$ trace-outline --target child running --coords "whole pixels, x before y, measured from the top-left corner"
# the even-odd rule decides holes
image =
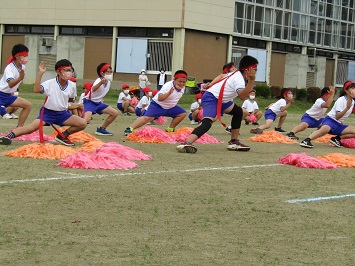
[[[313,148],[313,143],[312,145],[311,140],[318,138],[324,135],[328,134],[337,135],[329,140],[330,143],[337,147],[342,147],[341,139],[351,138],[355,138],[355,127],[350,125],[344,125],[343,123],[346,119],[352,112],[354,107],[355,89],[355,81],[350,80],[345,82],[343,86],[343,90],[340,94],[333,107],[324,119],[320,128],[312,133],[309,137],[303,140],[300,144],[301,147],[309,148]]]
[[[0,81],[0,106],[7,108],[7,107],[22,108],[18,118],[17,126],[22,127],[27,119],[32,107],[32,103],[20,97],[16,96],[18,88],[25,76],[25,65],[28,61],[28,55],[29,49],[25,45],[21,44],[13,45],[12,51],[12,55],[8,61],[8,65],[4,68],[4,73]],[[1,115],[5,115],[6,112],[2,112]]]
[[[297,126],[292,129],[292,131],[287,134],[288,138],[298,140],[299,138],[295,134],[303,131],[309,128],[316,128],[320,127],[324,119],[324,115],[327,110],[331,105],[333,101],[335,92],[335,88],[332,86],[322,88],[321,97],[317,99],[311,108],[307,110],[301,119],[301,123]]]
[[[40,109],[38,117],[30,124],[26,126],[16,128],[6,136],[0,138],[0,143],[4,145],[10,145],[13,138],[18,137],[25,134],[29,134],[39,129],[41,125],[41,121],[43,121],[45,126],[55,124],[61,126],[70,126],[65,131],[55,137],[55,140],[60,143],[67,146],[74,146],[75,144],[68,139],[69,135],[85,129],[86,125],[86,121],[82,118],[68,112],[68,100],[76,95],[76,88],[74,83],[68,80],[72,77],[72,66],[71,62],[65,59],[61,59],[55,65],[55,70],[57,74],[56,78],[45,81],[41,84],[41,79],[46,70],[44,61],[39,64],[39,71],[34,86],[34,92],[45,94],[47,97],[44,104]]]
[[[258,60],[251,56],[244,56],[239,63],[239,69],[229,74],[219,81],[214,83],[202,96],[203,117],[199,126],[194,129],[185,142],[176,147],[177,151],[181,153],[197,153],[197,148],[192,144],[209,130],[216,119],[220,119],[222,113],[230,114],[232,116],[231,123],[231,139],[228,144],[227,149],[233,151],[249,151],[250,147],[243,144],[238,140],[239,132],[243,115],[243,110],[233,102],[234,98],[238,97],[244,100],[253,88],[258,64]]]
[[[293,97],[292,91],[284,87],[281,91],[281,99],[280,99],[276,102],[270,105],[264,115],[265,119],[266,119],[266,123],[257,128],[250,129],[250,133],[256,134],[260,134],[266,129],[270,128],[273,122],[279,117],[278,127],[275,127],[275,131],[282,132],[280,133],[287,132],[281,128],[285,120],[287,115],[287,111],[286,111],[292,104],[294,102]]]
[[[138,128],[162,116],[167,116],[173,118],[170,124],[166,129],[167,132],[174,132],[175,128],[186,116],[186,111],[181,107],[177,105],[178,102],[183,95],[185,90],[185,86],[187,79],[187,73],[183,70],[179,70],[175,72],[173,80],[168,82],[164,84],[160,91],[155,95],[150,104],[144,115],[135,120],[133,124],[125,129],[124,134],[127,135],[133,132],[133,130]]]
[[[112,68],[109,64],[105,63],[101,63],[97,68],[98,78],[94,82],[90,92],[84,96],[84,100],[85,120],[89,123],[93,114],[107,114],[109,115],[104,122],[101,127],[97,128],[95,135],[104,135],[109,136],[114,135],[105,129],[115,120],[118,115],[118,111],[103,102],[103,98],[108,92],[110,88],[113,75],[112,72]]]

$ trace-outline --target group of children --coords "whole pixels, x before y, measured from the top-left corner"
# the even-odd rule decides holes
[[[187,116],[187,112],[177,104],[184,93],[188,74],[183,70],[176,71],[171,81],[165,83],[160,89],[153,92],[148,87],[142,88],[142,96],[136,106],[132,103],[128,84],[123,85],[117,103],[117,110],[103,102],[104,97],[110,89],[113,77],[112,68],[108,63],[102,63],[97,68],[98,78],[92,83],[86,84],[82,102],[84,113],[83,117],[69,112],[70,104],[76,96],[76,84],[72,81],[73,73],[73,67],[70,61],[65,59],[60,60],[55,64],[56,77],[41,83],[42,76],[46,71],[45,63],[41,62],[38,69],[38,73],[34,86],[34,92],[45,94],[46,98],[37,117],[31,124],[24,126],[26,120],[32,107],[31,103],[15,94],[25,75],[25,65],[28,60],[28,48],[22,44],[13,46],[12,53],[0,82],[0,106],[7,108],[21,108],[17,127],[5,136],[0,137],[0,144],[10,145],[13,138],[36,131],[44,125],[50,125],[69,126],[64,132],[59,132],[55,138],[59,143],[69,146],[75,145],[68,139],[69,135],[85,129],[94,114],[104,114],[108,115],[101,126],[97,128],[95,135],[113,135],[106,128],[117,118],[119,109],[125,116],[134,113],[139,117],[130,126],[125,129],[124,134],[128,135],[138,128],[162,116],[173,118],[165,131],[173,132],[178,124]],[[244,56],[240,62],[237,70],[232,62],[223,66],[223,73],[204,86],[202,92],[196,95],[196,101],[191,105],[189,117],[191,124],[198,124],[184,142],[176,147],[177,151],[183,153],[197,153],[197,148],[192,144],[208,131],[217,119],[224,125],[221,120],[222,113],[231,115],[230,133],[231,137],[226,149],[233,151],[249,151],[250,147],[240,142],[238,138],[242,120],[247,124],[251,123],[258,127],[250,129],[251,133],[260,134],[266,129],[270,128],[275,120],[279,118],[278,126],[274,130],[281,132],[285,132],[282,127],[287,115],[287,110],[294,101],[292,91],[285,88],[281,90],[281,98],[269,106],[264,114],[265,123],[259,126],[258,120],[263,116],[255,100],[255,91],[253,87],[258,64],[258,60],[251,56]],[[355,127],[342,124],[354,109],[355,87],[355,81],[347,81],[344,85],[343,91],[341,95],[325,118],[322,117],[333,102],[335,90],[332,86],[323,89],[320,97],[308,111],[302,116],[300,125],[296,126],[286,135],[292,139],[298,139],[295,134],[309,128],[319,128],[299,144],[303,147],[312,148],[311,140],[329,133],[336,136],[329,141],[336,146],[341,147],[340,138],[355,138]],[[237,96],[244,101],[242,107],[236,105],[233,101]]]

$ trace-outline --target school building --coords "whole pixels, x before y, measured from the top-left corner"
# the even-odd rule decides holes
[[[57,1],[35,0],[0,0],[0,59],[2,73],[14,44],[23,43],[28,46],[30,50],[24,83],[33,83],[36,77],[39,61],[47,61],[47,77],[53,77],[54,65],[57,60],[65,58],[72,62],[79,79],[92,80],[97,77],[96,66],[102,62],[110,63],[114,68],[114,80],[138,83],[138,75],[141,69],[146,69],[150,80],[155,83],[155,77],[162,66],[171,74],[178,69],[184,69],[200,83],[205,79],[212,79],[220,73],[224,64],[232,60],[237,64],[242,56],[248,54],[258,58],[259,62],[257,81],[272,86],[305,88],[311,86],[321,87],[332,84],[340,86],[348,79],[355,79],[354,27],[355,17],[355,5],[353,0],[173,0],[138,0],[130,1],[108,0],[102,2],[95,0]]]

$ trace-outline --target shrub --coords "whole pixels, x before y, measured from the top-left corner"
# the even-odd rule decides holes
[[[321,92],[321,89],[318,87],[311,87],[307,88],[307,100],[311,102],[313,102],[317,100],[320,96]]]
[[[259,85],[255,85],[254,89],[256,90],[256,94],[259,96],[261,96],[267,99],[268,98],[270,98],[271,92],[271,91],[270,87],[266,85],[258,84]]]
[[[272,86],[270,87],[271,91],[271,98],[276,98],[280,96],[281,90],[282,88],[278,86]]]
[[[303,100],[307,98],[307,89],[303,88],[302,88],[298,90],[298,98],[299,100]]]

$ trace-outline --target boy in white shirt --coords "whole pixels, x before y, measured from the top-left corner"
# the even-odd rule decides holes
[[[122,87],[122,92],[120,92],[117,102],[117,108],[126,116],[131,116],[131,113],[134,113],[135,111],[134,107],[131,104],[131,98],[128,84],[123,84]]]
[[[47,97],[44,104],[40,109],[38,117],[30,124],[26,126],[13,129],[6,137],[0,137],[0,144],[8,145],[11,144],[13,138],[18,137],[25,134],[29,134],[37,130],[42,126],[42,122],[46,125],[55,124],[61,126],[70,126],[65,131],[55,137],[55,140],[60,143],[67,146],[74,146],[75,144],[69,140],[68,136],[72,134],[85,129],[86,125],[86,121],[82,118],[68,112],[68,101],[76,95],[76,88],[74,83],[70,81],[72,74],[72,65],[70,61],[65,59],[62,59],[57,62],[55,66],[55,70],[57,74],[56,78],[48,80],[42,83],[41,84],[41,79],[46,70],[44,61],[39,64],[39,71],[34,86],[34,92],[45,94]]]
[[[320,127],[324,119],[324,115],[327,110],[331,105],[333,101],[335,92],[335,89],[332,85],[328,87],[324,87],[321,92],[321,97],[316,100],[312,107],[305,112],[301,119],[301,123],[295,127],[287,134],[288,138],[298,140],[299,138],[295,134],[302,131],[306,130],[308,128],[316,128]]]
[[[138,117],[144,115],[149,105],[151,100],[152,92],[150,88],[148,87],[144,88],[143,87],[142,93],[143,91],[143,96],[138,103],[135,109],[135,112]]]
[[[124,134],[127,135],[133,132],[133,130],[138,128],[162,116],[167,116],[173,118],[170,124],[166,129],[167,132],[174,132],[175,128],[186,116],[186,111],[181,107],[176,104],[184,94],[187,77],[187,73],[183,70],[179,70],[175,72],[173,80],[165,83],[161,90],[155,95],[150,104],[149,107],[143,116],[139,117],[131,126],[125,129]]]
[[[256,122],[261,118],[262,114],[262,113],[259,109],[257,102],[255,101],[256,91],[253,89],[249,94],[249,99],[245,100],[243,103],[242,108],[244,108],[248,113],[244,118],[246,126],[247,125],[250,123],[257,126],[260,125]]]
[[[196,101],[191,104],[190,109],[189,120],[190,118],[190,124],[194,125],[199,123],[200,121],[198,117],[198,115],[201,109],[202,109],[201,102],[202,95],[203,94],[199,93],[195,95]]]

